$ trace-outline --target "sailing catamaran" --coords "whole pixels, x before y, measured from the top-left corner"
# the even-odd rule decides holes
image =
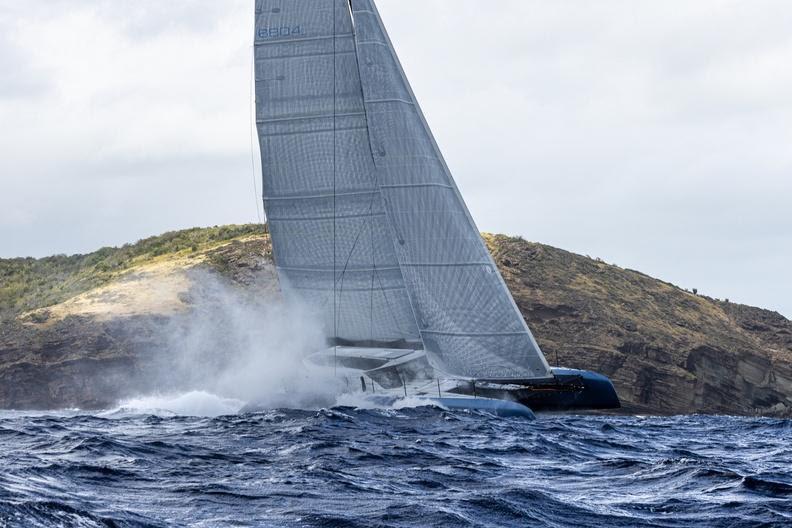
[[[550,367],[526,324],[489,253],[458,190],[406,78],[373,0],[257,0],[255,31],[256,118],[262,158],[264,202],[275,261],[284,291],[316,310],[323,319],[329,347],[307,359],[352,379],[359,391],[433,397],[448,407],[491,408],[501,413],[520,413],[523,405],[536,410],[614,408],[620,403],[608,378],[591,372]]]

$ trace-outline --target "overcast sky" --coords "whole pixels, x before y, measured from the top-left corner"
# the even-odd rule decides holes
[[[471,211],[481,230],[514,234],[632,268],[709,295],[771,308],[792,317],[792,26],[792,1],[650,0],[378,0],[378,5],[417,95]],[[47,0],[0,0],[0,257],[86,252],[179,228],[257,221],[257,208],[251,164],[250,87],[253,0]]]

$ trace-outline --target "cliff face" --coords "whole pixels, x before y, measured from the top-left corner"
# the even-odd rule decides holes
[[[612,379],[627,411],[661,413],[716,413],[786,415],[792,408],[792,323],[777,313],[702,297],[645,275],[550,247],[503,236],[484,236],[519,306],[551,364],[599,371]]]
[[[269,239],[257,225],[171,233],[116,250],[108,249],[83,257],[58,257],[45,262],[28,260],[0,261],[0,408],[102,408],[145,391],[178,390],[190,377],[170,375],[180,367],[165,340],[180,333],[199,311],[212,321],[223,317],[229,299],[220,300],[217,283],[233,303],[278,302],[277,279],[272,266]],[[594,370],[612,378],[628,413],[711,413],[789,415],[792,408],[792,323],[777,313],[702,297],[650,277],[547,246],[505,236],[484,236],[519,306],[551,364]],[[222,364],[229,337],[211,335],[211,349],[204,361]]]

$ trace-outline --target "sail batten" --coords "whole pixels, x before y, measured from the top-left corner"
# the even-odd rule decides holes
[[[301,38],[294,38],[289,40],[289,42],[294,43],[324,41],[345,38],[354,37],[353,33],[334,34],[320,36]],[[279,40],[273,40],[271,41],[256,41],[255,46],[266,46],[279,44],[283,42]],[[332,55],[330,52],[323,55]],[[322,55],[320,54],[315,54],[315,56]]]
[[[276,119],[261,119],[257,120],[257,124],[287,123],[310,120],[333,119],[348,117],[365,117],[365,112],[358,112],[356,113],[350,113],[333,115],[335,114],[316,115],[304,116],[283,117]]]

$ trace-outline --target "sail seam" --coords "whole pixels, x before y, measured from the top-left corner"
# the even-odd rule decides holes
[[[449,332],[427,330],[425,329],[421,331],[426,334],[456,337],[497,337],[518,336],[527,335],[528,331],[510,332],[480,333],[471,333]]]
[[[292,286],[291,289],[303,291],[330,291],[330,288],[320,288],[302,287],[298,287]],[[381,291],[394,291],[407,289],[402,286],[392,286],[390,287],[382,287],[378,289]],[[368,292],[373,291],[369,288],[345,288],[345,292]]]
[[[269,218],[270,221],[286,222],[303,221],[313,221],[337,219],[346,219],[369,218],[384,216],[384,212],[379,213],[370,213],[346,215],[324,216],[301,217],[297,218],[287,218],[283,217],[279,218]]]
[[[318,119],[326,119],[336,117],[365,117],[364,112],[357,112],[353,113],[325,114],[301,116],[294,116],[266,119],[257,119],[257,123],[262,124],[266,124],[284,122],[302,121]]]
[[[281,44],[317,41],[326,40],[333,40],[341,38],[354,37],[354,33],[347,33],[343,34],[340,34],[325,36],[308,37],[304,38],[292,39],[266,40],[259,40],[255,41],[255,46],[265,46]]]
[[[298,267],[276,266],[277,269],[285,271],[305,272],[314,273],[325,273],[334,271],[332,267],[323,268],[321,267],[312,268]],[[397,267],[379,267],[377,268],[352,268],[346,271],[349,273],[370,273],[374,271],[395,271],[401,269]]]
[[[415,103],[411,101],[399,98],[385,98],[383,99],[370,99],[363,101],[367,104],[372,104],[395,103],[401,103],[406,104],[411,106],[415,106]]]
[[[299,135],[310,135],[331,132],[335,131],[332,129],[321,129],[317,130],[305,131],[288,132],[270,133],[260,134],[264,137],[279,137]],[[335,132],[353,131],[360,130],[365,130],[366,127],[359,127],[345,127],[337,128]]]
[[[268,56],[258,59],[260,62],[299,58],[305,58],[324,57],[333,56],[333,54],[328,52],[322,52],[320,53],[300,53]],[[349,51],[340,51],[336,52],[336,55],[350,55],[355,53],[353,49]],[[280,41],[283,43],[294,42],[292,41]]]
[[[477,267],[484,266],[491,267],[491,263],[484,261],[478,262],[454,263],[403,263],[402,266],[405,267],[423,267],[427,268],[436,267]]]
[[[374,40],[369,40],[371,41],[359,41],[358,44],[359,46],[370,45],[376,45],[380,46],[385,47],[387,48],[387,44],[383,42]]]
[[[417,188],[432,187],[436,187],[448,189],[452,189],[452,187],[446,184],[434,183],[417,183],[415,184],[398,184],[380,185],[380,188],[385,189]]]
[[[369,191],[359,191],[343,193],[327,193],[312,195],[303,195],[277,196],[264,197],[264,201],[300,200],[321,199],[337,197],[358,196],[362,196],[374,194],[378,192],[378,190],[371,190]]]
[[[422,167],[427,162],[435,161],[440,162],[439,158],[435,156],[421,155],[409,155],[395,156],[389,156],[388,165],[389,167],[398,166],[402,167],[407,166],[413,166]],[[416,160],[418,163],[406,163],[405,160]],[[403,139],[408,139],[405,137],[396,136],[396,138]],[[398,162],[400,163],[394,163],[394,160]],[[448,186],[452,188],[454,187]]]

